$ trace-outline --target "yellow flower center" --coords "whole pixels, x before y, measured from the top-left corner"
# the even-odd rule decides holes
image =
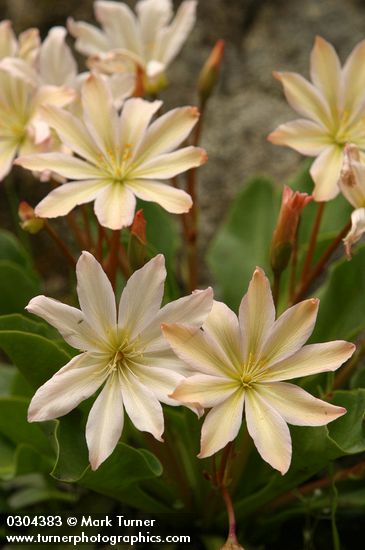
[[[130,167],[129,162],[132,157],[132,144],[126,143],[123,149],[119,154],[114,150],[110,148],[106,151],[106,155],[101,153],[99,155],[99,165],[101,169],[107,173],[108,177],[116,183],[122,184],[126,180]]]
[[[138,347],[138,342],[129,342],[125,339],[123,342],[114,353],[106,367],[111,375],[114,372],[119,372],[121,373],[126,370],[133,372],[133,369],[136,365],[143,364],[143,350],[139,345]]]

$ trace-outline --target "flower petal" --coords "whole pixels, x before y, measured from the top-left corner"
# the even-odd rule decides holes
[[[241,336],[239,324],[237,317],[231,309],[226,306],[223,302],[215,301],[214,299],[212,309],[207,318],[203,326],[204,332],[216,341],[226,355],[231,360],[232,364],[237,364],[238,369],[242,363],[241,359],[242,355],[241,344]]]
[[[10,172],[14,158],[17,152],[18,144],[11,140],[0,140],[0,181]]]
[[[88,252],[84,251],[81,255],[76,265],[77,287],[77,292],[81,309],[89,323],[99,336],[107,341],[111,340],[116,329],[116,307],[115,298],[111,283],[97,260]]]
[[[158,59],[167,65],[174,59],[179,52],[184,42],[185,42],[195,23],[197,2],[196,0],[186,0],[181,3],[174,19],[170,26],[162,30],[160,36],[160,40],[155,51],[156,58]]]
[[[91,136],[95,142],[107,158],[113,155],[118,146],[117,137],[118,118],[116,109],[114,108],[112,95],[105,79],[99,75],[94,74],[90,74],[85,81],[82,87],[81,94],[84,118],[83,118]]]
[[[268,365],[272,365],[287,358],[299,350],[307,340],[312,333],[316,320],[319,304],[319,300],[315,299],[311,299],[300,302],[288,309],[276,320],[264,345],[261,352],[262,360]]]
[[[67,27],[69,32],[76,40],[75,45],[75,49],[85,55],[93,55],[110,50],[110,42],[107,36],[100,30],[94,26],[84,22],[76,22],[73,18],[69,17],[67,20]]]
[[[356,348],[355,345],[345,341],[335,341],[327,343],[315,344],[305,346],[288,358],[278,362],[267,370],[265,374],[265,381],[271,382],[284,380],[326,372],[335,370],[351,357]]]
[[[78,309],[62,303],[56,300],[43,296],[37,296],[30,301],[26,308],[26,310],[40,317],[56,328],[67,342],[73,347],[81,350],[98,351],[104,347],[102,342],[95,331],[91,327],[85,318],[84,314]]]
[[[198,121],[200,115],[196,107],[180,107],[172,110],[163,115],[153,122],[147,131],[145,137],[141,142],[138,151],[138,158],[144,161],[153,157],[170,152],[177,148],[187,137]]]
[[[365,73],[363,61],[365,53],[365,40],[363,40],[357,44],[347,59],[342,71],[343,85],[343,92],[344,96],[343,101],[343,110],[351,115],[347,123],[351,125],[358,115],[359,111],[362,110],[364,103]]]
[[[146,326],[148,326],[158,313],[161,303],[164,291],[164,284],[166,277],[165,261],[163,255],[159,254],[140,269],[134,272],[127,282],[120,299],[118,317],[118,325],[121,330],[125,330],[130,336],[131,339],[136,338]]]
[[[39,30],[35,28],[31,28],[19,34],[18,41],[18,49],[17,56],[23,59],[30,64],[34,65],[39,54],[40,43],[40,39]],[[0,54],[0,58],[4,56]]]
[[[75,206],[89,202],[95,199],[100,192],[107,184],[104,180],[85,180],[81,182],[72,182],[61,185],[52,191],[36,206],[35,210],[36,216],[47,218],[54,218],[68,214]]]
[[[248,431],[253,440],[256,447],[262,458],[283,475],[288,471],[290,465],[292,452],[291,438],[288,426],[280,414],[265,400],[260,397],[256,391],[248,391],[246,394],[246,418]]]
[[[17,40],[12,28],[12,23],[8,20],[4,20],[0,22],[0,59],[7,57],[12,57],[16,55],[17,45]]]
[[[238,433],[242,423],[242,418],[245,395],[244,390],[239,390],[229,397],[222,403],[214,407],[207,415],[202,426],[201,439],[201,449],[198,458],[204,458],[209,457],[224,447],[229,442],[235,439]]]
[[[269,282],[263,271],[257,267],[249,284],[248,291],[241,301],[239,312],[239,320],[243,341],[243,354],[244,360],[248,361],[250,354],[256,356],[260,351],[272,328],[275,318],[275,309]]]
[[[273,74],[283,85],[286,98],[292,108],[302,115],[309,118],[315,122],[322,124],[325,128],[332,128],[332,122],[329,109],[321,92],[299,74],[290,72],[277,72]]]
[[[96,18],[101,24],[110,41],[111,49],[120,48],[125,48],[141,55],[141,40],[136,18],[133,12],[126,4],[117,2],[99,0],[94,3],[95,9],[95,14]]]
[[[76,99],[77,95],[76,91],[72,88],[65,86],[58,86],[44,85],[39,87],[34,97],[33,103],[33,107],[34,111],[38,110],[41,106],[42,110],[45,106],[49,106],[60,107],[66,106]],[[43,116],[43,113],[40,114]]]
[[[268,140],[273,143],[279,145],[286,145],[304,155],[315,156],[322,152],[325,147],[329,145],[331,141],[325,130],[321,126],[314,122],[304,119],[298,119],[281,125],[268,136]]]
[[[205,150],[197,147],[189,146],[170,153],[158,156],[140,164],[138,159],[138,165],[132,173],[134,178],[141,179],[141,178],[162,179],[168,179],[173,177],[192,168],[198,167],[207,161],[207,156]]]
[[[122,380],[122,388],[123,400],[125,407],[127,413],[135,427],[139,430],[150,432],[158,441],[163,441],[162,436],[164,428],[164,423],[162,407],[153,392],[146,386],[140,383],[134,375],[128,372],[124,372]]]
[[[210,336],[197,328],[181,324],[162,324],[162,331],[165,337],[178,357],[189,365],[198,372],[215,376],[226,377],[232,377],[235,372],[234,368],[225,355]]]
[[[348,258],[351,259],[351,250],[353,245],[360,240],[365,231],[365,208],[360,208],[353,211],[351,215],[351,219],[352,225],[350,230],[346,236],[343,240],[345,247],[346,253]]]
[[[315,184],[315,188],[312,194],[315,200],[319,202],[331,200],[338,195],[339,191],[338,182],[340,175],[343,159],[343,149],[336,145],[325,148],[322,152],[315,160],[310,170],[310,174],[313,179]]]
[[[145,358],[147,365],[134,365],[133,371],[143,385],[149,388],[160,402],[165,403],[169,405],[176,406],[178,405],[177,401],[171,398],[170,395],[178,385],[184,378],[181,374],[167,368],[163,368],[153,367],[148,364],[148,358]]]
[[[278,382],[273,384],[258,384],[257,391],[261,397],[273,407],[283,418],[287,422],[294,425],[303,426],[320,426],[325,425],[346,413],[346,409],[328,403],[314,397],[298,386],[291,384]]]
[[[46,38],[43,42],[40,49],[39,62],[39,69],[42,80],[45,83],[57,86],[68,85],[72,85],[77,73],[77,65],[70,48],[65,41],[67,32],[65,27],[57,26],[50,29]]]
[[[100,157],[100,152],[91,138],[87,130],[82,122],[70,113],[55,107],[45,106],[42,110],[42,116],[47,123],[57,132],[62,142],[66,145],[73,151],[79,155],[95,164],[97,164]]]
[[[236,391],[240,384],[234,380],[210,375],[198,374],[189,377],[182,381],[176,388],[171,397],[182,403],[205,408],[209,408],[217,406],[230,397]]]
[[[87,422],[86,429],[86,439],[89,451],[89,459],[92,470],[96,470],[113,452],[120,438],[123,429],[124,419],[124,413],[122,393],[119,379],[117,373],[108,377],[103,389],[95,401],[90,411]]]
[[[131,225],[134,217],[136,201],[135,196],[122,184],[117,182],[115,183],[111,183],[105,187],[102,192],[98,194],[95,201],[94,210],[100,224],[105,227],[115,230]]]
[[[75,180],[92,179],[102,178],[102,173],[98,168],[91,164],[83,161],[73,156],[60,153],[43,153],[45,154],[23,156],[18,158],[15,163],[30,170],[38,171],[49,170],[63,177]]]
[[[50,420],[65,415],[76,407],[83,401],[92,395],[98,389],[105,379],[106,375],[105,366],[105,359],[102,355],[101,357],[93,356],[88,353],[84,353],[75,357],[48,381],[38,389],[31,401],[28,412],[28,422]]]
[[[178,214],[185,213],[189,211],[192,205],[192,200],[190,195],[184,191],[173,187],[167,184],[148,180],[140,180],[137,179],[126,182],[126,187],[132,191],[138,198],[150,202],[154,202],[158,204],[167,211],[171,213]]]
[[[328,103],[331,109],[333,116],[337,115],[340,99],[341,67],[340,62],[335,50],[332,45],[321,37],[317,36],[311,53],[310,62],[310,72],[312,81],[317,88],[322,92]]]
[[[130,161],[131,163],[136,156],[136,152],[140,143],[143,138],[152,118],[160,108],[163,102],[159,101],[155,101],[151,102],[138,98],[130,98],[125,103],[120,118],[120,139],[121,147],[125,149],[129,148],[131,156]]]
[[[195,291],[190,295],[176,300],[165,305],[154,315],[149,324],[145,326],[141,335],[142,340],[147,352],[156,352],[164,350],[170,350],[170,346],[166,340],[162,335],[161,328],[161,323],[183,323],[191,325],[197,328],[200,328],[211,310],[213,301],[213,292],[211,288]]]

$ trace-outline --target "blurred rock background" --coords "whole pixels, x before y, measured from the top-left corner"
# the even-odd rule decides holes
[[[302,161],[302,157],[294,151],[267,143],[266,137],[278,124],[297,117],[284,100],[280,84],[272,76],[272,70],[285,70],[296,71],[308,76],[309,55],[316,35],[321,35],[333,44],[343,61],[357,42],[365,38],[365,2],[360,0],[235,0],[199,0],[197,24],[187,43],[169,71],[172,86],[162,95],[169,107],[187,104],[195,104],[197,100],[194,90],[199,71],[216,40],[222,37],[226,42],[225,58],[219,86],[209,104],[202,142],[209,155],[209,163],[200,170],[201,244],[203,252],[236,193],[250,176],[259,174],[272,176],[278,184],[289,183]],[[76,19],[93,22],[93,2],[89,0],[0,0],[0,17],[12,19],[16,33],[32,26],[40,27],[43,37],[51,26],[64,25],[68,14]],[[133,8],[135,1],[127,1]]]

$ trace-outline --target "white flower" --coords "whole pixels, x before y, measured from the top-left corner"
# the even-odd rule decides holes
[[[124,70],[129,61],[143,69],[148,79],[153,79],[162,73],[179,52],[195,22],[196,0],[185,0],[180,6],[173,21],[173,8],[171,0],[140,0],[136,6],[137,18],[126,4],[112,1],[95,1],[95,16],[102,27],[102,31],[89,24],[68,19],[68,31],[77,39],[75,46],[77,50],[86,55],[93,57],[90,61],[100,67],[104,64],[106,71],[110,73],[110,66],[116,66],[120,64],[119,70]]]
[[[211,409],[205,419],[202,429],[200,458],[208,457],[221,449],[236,437],[241,426],[244,407],[248,430],[262,458],[283,474],[287,472],[291,461],[291,438],[287,423],[296,425],[313,426],[325,425],[346,412],[344,408],[331,405],[312,396],[299,387],[282,381],[336,369],[354,353],[355,345],[344,341],[340,341],[302,346],[311,334],[316,320],[318,301],[312,299],[304,301],[290,308],[275,321],[275,310],[268,280],[260,269],[256,269],[247,292],[240,305],[239,318],[223,303],[215,302],[202,330],[181,324],[163,325],[163,332],[177,355],[199,373],[188,378],[179,385],[172,395],[179,402]]]
[[[17,163],[26,168],[39,171],[51,169],[60,176],[74,180],[55,189],[39,203],[35,210],[37,216],[51,218],[65,215],[77,205],[95,200],[95,213],[101,225],[113,229],[119,229],[132,223],[135,211],[136,197],[157,203],[171,213],[183,213],[189,210],[192,203],[190,195],[161,182],[189,169],[201,165],[207,159],[205,150],[190,146],[174,151],[186,138],[198,119],[198,111],[192,107],[178,108],[168,112],[151,124],[151,119],[162,105],[160,101],[149,102],[139,98],[132,98],[125,102],[120,116],[113,105],[111,93],[104,79],[97,75],[91,75],[83,85],[82,98],[84,115],[83,122],[66,111],[51,107],[43,108],[43,115],[47,123],[55,129],[63,143],[84,160],[63,154],[49,153],[18,158]]]
[[[45,421],[65,415],[103,386],[90,411],[86,428],[86,437],[91,467],[95,470],[112,453],[121,435],[123,427],[124,409],[137,429],[148,432],[161,442],[164,426],[163,413],[160,402],[177,405],[168,395],[184,377],[177,371],[181,365],[176,363],[176,358],[162,336],[160,327],[162,322],[176,322],[191,323],[197,327],[202,325],[212,306],[212,289],[197,292],[168,304],[159,310],[163,294],[166,274],[163,255],[157,256],[130,277],[122,294],[117,312],[115,298],[110,282],[98,262],[87,252],[83,252],[77,264],[77,289],[81,310],[43,296],[34,297],[27,306],[27,310],[43,318],[55,327],[70,345],[84,351],[75,357],[38,390],[30,403],[28,421]]]
[[[364,118],[365,110],[365,72],[364,67],[365,43],[364,39],[354,48],[343,67],[332,45],[322,38],[317,37],[311,53],[310,64],[311,83],[297,73],[285,72],[274,74],[283,84],[286,97],[292,108],[305,117],[279,126],[268,138],[273,143],[291,147],[304,155],[317,157],[312,166],[310,172],[315,184],[313,195],[316,201],[327,201],[333,198],[339,193],[338,182],[343,159],[343,151],[347,141],[356,144],[360,149],[365,150]]]

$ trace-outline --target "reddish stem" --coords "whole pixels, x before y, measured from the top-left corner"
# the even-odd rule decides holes
[[[318,205],[317,213],[315,218],[313,227],[312,232],[310,238],[308,249],[305,259],[302,274],[302,282],[307,278],[309,274],[314,253],[318,235],[321,223],[324,210],[326,203],[324,202],[319,202]]]
[[[117,273],[119,262],[120,238],[120,230],[114,230],[111,237],[110,242],[110,249],[109,256],[106,267],[106,271],[114,290],[115,290],[116,286],[116,281]]]
[[[44,226],[47,232],[66,258],[68,262],[73,269],[76,265],[76,261],[71,252],[68,248],[66,244],[64,242],[50,225],[48,221],[49,220],[44,220]]]

